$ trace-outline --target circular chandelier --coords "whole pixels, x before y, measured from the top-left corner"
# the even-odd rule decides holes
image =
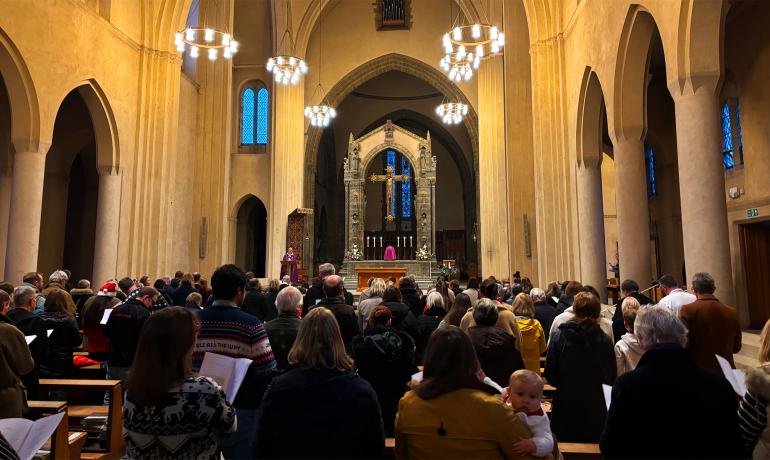
[[[239,43],[231,38],[233,37],[228,33],[209,28],[193,27],[189,27],[175,34],[175,44],[178,52],[183,53],[189,48],[189,56],[192,58],[198,58],[202,49],[207,50],[208,58],[213,61],[217,59],[221,49],[223,58],[230,59],[238,50]]]
[[[444,102],[436,108],[436,112],[445,124],[459,124],[468,112],[468,105],[460,102]]]
[[[294,85],[298,83],[303,75],[307,73],[308,68],[304,60],[293,56],[279,55],[274,57],[269,58],[267,62],[267,70],[273,73],[276,82],[285,85],[290,84]]]
[[[442,38],[445,54],[440,64],[448,74],[451,80],[458,82],[463,78],[469,80],[473,74],[472,69],[478,69],[481,60],[500,54],[505,43],[504,33],[499,31],[496,26],[485,24],[475,24],[471,25],[457,26],[450,31],[444,34]]]
[[[316,127],[327,127],[336,116],[336,110],[328,104],[326,100],[324,100],[318,105],[307,106],[304,112],[306,117],[310,120],[311,126]]]

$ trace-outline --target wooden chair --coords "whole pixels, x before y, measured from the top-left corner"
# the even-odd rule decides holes
[[[123,455],[124,443],[122,432],[123,424],[123,405],[122,384],[121,380],[90,380],[68,379],[40,379],[40,386],[47,389],[57,389],[88,390],[102,393],[106,391],[110,393],[110,404],[106,406],[99,405],[95,406],[67,406],[68,418],[77,423],[84,418],[93,415],[107,415],[107,435],[105,452],[88,452],[80,454],[79,458],[92,459],[117,459]],[[74,436],[73,440],[81,443],[80,448],[85,441],[85,437]],[[64,439],[68,441],[69,435],[65,434]]]

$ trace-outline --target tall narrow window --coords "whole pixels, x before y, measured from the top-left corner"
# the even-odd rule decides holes
[[[733,168],[737,165],[743,165],[743,153],[742,134],[741,111],[738,98],[729,98],[723,104],[721,109],[723,164],[725,169],[729,170]]]
[[[410,176],[410,180],[403,181],[401,187],[402,215],[403,218],[410,218],[412,214],[411,207],[411,166],[407,158],[402,156],[401,163],[401,174]]]
[[[395,158],[396,154],[394,150],[387,150],[387,162],[386,167],[391,169],[389,170],[396,174],[396,162]],[[392,188],[392,208],[393,209],[389,210],[391,215],[396,215],[396,195],[397,187],[394,185]]]
[[[655,172],[654,165],[654,153],[651,147],[645,147],[645,160],[647,177],[648,193],[648,197],[656,196]]]
[[[247,88],[243,91],[242,98],[241,131],[241,145],[254,145],[254,110],[255,96],[253,88]]]
[[[270,114],[269,105],[269,93],[267,88],[258,80],[247,85],[243,90],[241,94],[240,130],[240,150],[243,152],[262,152],[267,144],[269,139],[269,118]]]
[[[267,144],[268,138],[268,124],[269,112],[268,99],[269,97],[267,89],[263,87],[257,92],[257,108],[256,131],[256,143],[263,145]]]
[[[725,102],[721,109],[722,132],[722,140],[723,162],[725,169],[730,169],[734,167],[733,147],[732,136],[732,128],[729,103]]]

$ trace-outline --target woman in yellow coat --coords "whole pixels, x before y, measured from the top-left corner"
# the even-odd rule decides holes
[[[467,335],[455,326],[447,326],[435,331],[427,344],[424,361],[424,378],[421,383],[412,382],[412,389],[401,399],[395,423],[396,438],[395,455],[397,459],[435,459],[458,458],[489,459],[534,458],[518,454],[514,447],[521,439],[533,437],[531,431],[511,409],[503,404],[497,391],[483,383],[479,377],[483,376],[471,342]]]
[[[521,293],[516,296],[512,305],[512,308],[517,320],[517,324],[521,334],[521,340],[519,347],[526,368],[540,375],[540,356],[546,351],[546,338],[542,327],[539,321],[534,318],[535,313],[533,300],[531,296],[525,293]]]

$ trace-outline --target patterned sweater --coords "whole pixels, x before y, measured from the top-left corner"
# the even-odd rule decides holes
[[[226,401],[224,393],[219,385],[208,377],[192,377],[173,388],[164,396],[161,404],[149,407],[136,406],[127,396],[124,409],[124,436],[126,443],[126,458],[135,459],[219,459],[218,441],[221,434],[234,432],[236,428],[235,409]]]
[[[227,301],[217,300],[210,306],[197,312],[201,323],[193,355],[193,370],[197,372],[200,368],[205,353],[210,352],[236,358],[247,358],[253,361],[237,395],[233,402],[235,407],[249,409],[257,408],[276,368],[276,364],[264,324],[257,318],[243,311],[236,305]]]

